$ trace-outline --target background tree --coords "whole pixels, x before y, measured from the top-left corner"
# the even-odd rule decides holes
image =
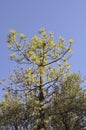
[[[15,130],[18,130],[18,127],[21,127],[22,123],[22,119],[23,115],[24,107],[20,101],[17,99],[19,98],[12,95],[13,94],[9,95],[8,96],[8,92],[6,92],[3,99],[0,103],[0,117],[1,121],[0,119],[0,126],[1,124],[2,128],[6,128],[10,129],[10,127],[15,128]]]
[[[51,110],[50,114],[54,116],[51,116],[51,125],[53,128],[53,130],[58,130],[56,129],[63,130],[84,130],[86,127],[86,97],[86,91],[84,91],[81,87],[82,80],[81,79],[80,75],[77,73],[72,73],[74,74],[70,74],[64,81],[60,82],[60,85],[56,86],[55,89],[52,100],[51,105]]]

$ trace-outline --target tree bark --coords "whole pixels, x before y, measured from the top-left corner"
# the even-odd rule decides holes
[[[18,126],[17,125],[13,126],[15,127],[15,130],[18,130]]]
[[[40,129],[47,130],[46,128],[45,119],[45,114],[44,101],[45,101],[43,87],[44,87],[43,84],[43,78],[44,77],[40,76],[40,80],[39,93],[39,98],[38,96],[40,105],[39,116],[39,122],[37,128],[37,130],[42,130]]]

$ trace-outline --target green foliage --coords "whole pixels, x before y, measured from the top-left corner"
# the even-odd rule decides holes
[[[51,119],[51,124],[53,128],[54,129],[65,130],[69,129],[76,130],[84,130],[84,123],[86,123],[85,116],[86,118],[86,93],[80,86],[81,82],[82,84],[81,76],[80,78],[79,74],[75,73],[74,74],[70,74],[64,82],[61,82],[59,86],[57,87],[56,85],[52,100],[51,109],[51,110],[50,114],[54,114],[53,115]]]

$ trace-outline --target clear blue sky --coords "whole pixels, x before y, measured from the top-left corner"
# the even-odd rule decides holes
[[[15,63],[9,60],[9,52],[7,48],[7,44],[6,40],[8,33],[9,30],[14,29],[21,33],[25,33],[29,39],[30,38],[35,34],[37,34],[38,30],[42,27],[45,27],[48,31],[52,31],[58,39],[59,36],[64,36],[67,40],[71,38],[73,38],[75,42],[73,46],[73,49],[74,53],[70,61],[72,68],[72,70],[73,72],[80,71],[83,76],[85,76],[86,74],[86,58],[85,60],[86,52],[86,0],[0,0],[0,79],[4,77],[9,77],[9,72],[14,69]]]

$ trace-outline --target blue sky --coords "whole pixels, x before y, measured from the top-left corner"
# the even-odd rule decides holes
[[[74,43],[72,48],[73,48],[74,53],[70,61],[72,69],[73,72],[80,71],[83,76],[85,76],[86,74],[86,58],[85,60],[86,52],[86,0],[0,0],[0,79],[4,77],[9,77],[9,72],[14,69],[14,68],[16,64],[13,62],[9,60],[9,53],[7,46],[7,41],[6,43],[8,32],[12,29],[16,29],[18,32],[26,34],[28,38],[30,38],[37,33],[40,28],[45,27],[48,31],[52,31],[55,35],[55,38],[59,39],[57,38],[60,36],[64,36],[67,40],[71,38],[73,38],[75,42]]]

